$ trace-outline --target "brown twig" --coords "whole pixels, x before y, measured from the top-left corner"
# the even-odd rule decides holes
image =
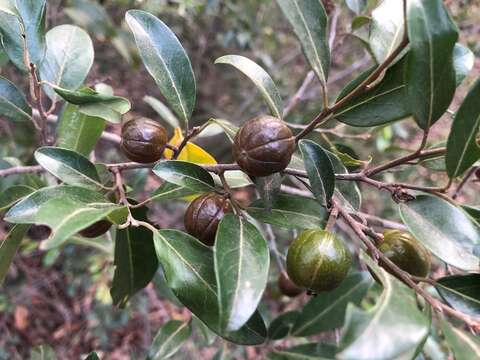
[[[463,188],[468,182],[469,180],[475,173],[480,167],[472,167],[466,174],[455,190],[452,196],[452,199],[456,199],[461,192]]]

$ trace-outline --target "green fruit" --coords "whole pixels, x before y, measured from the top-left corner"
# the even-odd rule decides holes
[[[427,276],[430,271],[431,261],[430,255],[428,251],[418,240],[413,237],[410,233],[398,230],[388,230],[383,233],[384,237],[384,242],[378,246],[379,250],[395,264],[403,270],[415,276],[423,277]],[[388,267],[384,266],[387,269],[388,271]]]
[[[320,229],[311,229],[303,232],[293,241],[288,250],[287,259],[287,272],[289,277],[296,285],[316,292],[329,291],[339,286],[346,276],[350,268],[352,260],[349,252],[342,240],[333,233]]]

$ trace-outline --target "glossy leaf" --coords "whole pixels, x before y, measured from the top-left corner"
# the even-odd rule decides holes
[[[98,204],[86,204],[69,199],[60,197],[50,199],[39,207],[35,220],[35,223],[49,226],[52,232],[49,238],[42,242],[41,247],[44,250],[52,249],[61,245],[72,236],[91,225],[101,220],[106,219],[112,222],[123,223],[126,219],[128,211],[126,207],[112,203],[108,204],[104,203]]]
[[[326,210],[314,199],[303,197],[284,194],[280,194],[273,203],[270,211],[267,210],[263,200],[258,200],[252,203],[247,210],[251,216],[258,220],[278,227],[292,229],[306,229],[322,227],[325,222],[325,218],[327,214]]]
[[[256,310],[267,283],[270,259],[268,246],[262,234],[255,226],[239,216],[227,213],[221,221],[218,228],[214,248],[214,265],[217,284],[220,328],[227,331],[235,331],[239,329],[246,323]]]
[[[327,30],[327,15],[321,1],[315,0],[276,0],[279,6],[292,27],[296,35],[299,39],[306,57],[310,65],[315,72],[322,84],[326,84],[330,65],[330,52],[326,36]]]
[[[3,241],[0,244],[0,286],[1,286],[8,272],[8,270],[19,247],[21,242],[27,231],[30,225],[22,224],[18,224],[20,225],[15,225],[5,237]]]
[[[134,294],[148,285],[153,278],[158,267],[158,263],[153,242],[153,235],[151,231],[144,227],[140,226],[130,226],[125,229],[118,229],[116,233],[114,261],[115,271],[110,292],[113,300],[113,304],[123,308]],[[131,209],[132,215],[136,220],[148,222],[147,215],[148,208],[144,207]]]
[[[102,118],[88,116],[80,112],[78,106],[70,104],[66,104],[61,114],[59,121],[57,133],[57,146],[63,148],[75,151],[87,157],[93,149],[100,138],[102,133],[105,128],[105,122]]]
[[[62,185],[60,186],[56,186],[43,188],[36,191],[25,198],[12,207],[6,214],[4,219],[9,222],[14,223],[19,223],[28,224],[35,223],[38,211],[41,206],[49,200],[55,198],[60,198],[71,200],[85,204],[91,204],[95,203],[104,204],[111,204],[102,194],[82,187],[74,186]]]
[[[476,273],[477,274],[457,275],[449,276],[441,278],[436,281],[435,287],[443,299],[451,306],[460,311],[473,317],[477,317],[480,316],[480,274]]]
[[[473,247],[480,242],[480,226],[473,221],[460,209],[448,202],[440,198],[429,195],[419,195],[415,200],[399,205],[400,215],[403,221],[411,233],[429,249],[434,254],[447,263],[458,268],[469,271],[474,271],[479,269],[479,258],[473,255]]]
[[[95,90],[85,87],[78,90],[70,90],[59,87],[53,87],[54,91],[70,104],[78,105],[78,111],[90,117],[94,117],[103,119],[112,123],[120,123],[122,119],[122,115],[128,112],[132,106],[127,98],[110,95],[107,95],[100,93]]]
[[[50,346],[46,345],[42,345],[40,346],[34,347],[30,352],[30,360],[57,360],[57,358],[55,352]]]
[[[290,333],[294,336],[305,337],[342,326],[345,318],[345,314],[348,304],[354,304],[359,306],[366,293],[372,284],[371,276],[367,273],[352,273],[343,281],[339,287],[330,292],[322,293],[311,299],[303,308],[298,316]]]
[[[336,348],[334,345],[326,343],[306,343],[289,348],[280,350],[274,350],[268,354],[268,359],[273,360],[295,360],[299,359],[324,360],[331,360],[335,359]]]
[[[271,211],[273,204],[276,200],[280,193],[280,188],[283,180],[283,176],[279,173],[276,173],[271,175],[254,179],[255,183],[257,190],[258,190],[263,201],[263,205],[266,211],[269,212]]]
[[[66,149],[53,147],[44,147],[37,149],[34,155],[36,160],[42,167],[67,184],[76,185],[92,189],[99,189],[103,188],[99,175],[94,164],[89,161],[86,157],[74,151]]]
[[[173,128],[177,128],[181,127],[180,122],[178,119],[163,102],[153,97],[149,96],[145,96],[142,100],[153,108],[161,118]]]
[[[383,286],[383,291],[375,305],[367,311],[361,309],[351,304],[347,308],[344,332],[341,342],[342,349],[337,355],[336,359],[350,359],[355,360],[413,358],[419,345],[423,343],[429,335],[430,321],[418,308],[415,293],[400,281],[381,268],[365,255],[364,260]]]
[[[455,356],[455,360],[469,360],[476,359],[480,358],[480,342],[478,338],[471,335],[461,330],[450,325],[450,324],[443,320],[441,323],[441,326],[448,346],[451,350]]]
[[[27,103],[25,96],[19,88],[14,84],[5,78],[0,76],[0,115],[14,121],[26,121],[31,120],[31,109]]]
[[[188,56],[175,35],[164,23],[154,16],[144,11],[138,10],[129,10],[126,15],[126,21],[134,35],[137,46],[144,64],[150,74],[156,82],[162,94],[175,112],[183,121],[188,122],[192,114],[195,102],[196,92],[196,85],[192,67]]]
[[[392,0],[383,0],[378,7],[372,11],[372,17],[369,41],[377,63],[382,63],[400,44],[404,35],[404,16],[403,5],[404,1]]]
[[[100,360],[100,359],[96,352],[92,352],[84,359],[87,360]]]
[[[478,100],[480,96],[480,78],[474,84],[468,93],[456,114],[450,132],[447,144],[447,151],[445,159],[447,172],[450,178],[454,178],[462,174],[480,158],[480,147],[477,145],[476,138],[480,130],[480,103]]]
[[[268,329],[268,335],[269,339],[275,340],[279,340],[284,338],[290,335],[293,327],[300,313],[299,311],[289,311],[280,315],[275,319],[271,323]]]
[[[19,69],[25,72],[28,70],[24,60],[24,43],[22,37],[22,33],[20,17],[14,0],[5,0],[1,3],[0,14],[0,26],[2,46],[11,62]]]
[[[409,107],[417,124],[423,129],[429,129],[443,114],[448,107],[453,97],[456,86],[455,72],[453,64],[453,50],[458,37],[457,27],[449,15],[441,0],[424,1],[420,0],[413,0],[408,2],[407,9],[407,23],[410,46],[406,70],[406,92],[410,106]]]
[[[405,94],[405,85],[404,78],[406,62],[404,58],[387,70],[382,80],[371,88],[366,93],[346,102],[335,114],[336,118],[340,121],[349,125],[359,127],[364,127],[375,126],[407,118],[410,114],[410,112]],[[341,92],[338,99],[342,99],[368,77],[374,69],[373,68],[364,72],[348,84]]]
[[[160,202],[172,199],[177,199],[196,194],[197,192],[184,187],[167,182],[165,182],[156,190],[152,193],[150,197],[152,200]]]
[[[42,63],[39,70],[41,79],[59,87],[70,90],[74,90],[80,87],[83,83],[93,63],[94,53],[92,41],[87,33],[79,27],[71,25],[61,25],[53,28],[47,32],[46,39],[47,48],[44,61]],[[55,101],[58,97],[50,86],[44,86],[44,90],[49,97]]]
[[[22,185],[15,185],[8,188],[1,193],[0,194],[0,211],[3,211],[9,208],[22,199],[30,194],[36,190],[30,186]]]
[[[171,160],[169,161],[163,161],[158,163],[154,166],[153,171],[156,175],[166,181],[189,189],[195,191],[203,192],[212,190],[214,186],[214,181],[211,175],[201,167],[192,163],[181,161]]]
[[[45,22],[46,0],[16,0],[16,7],[20,17],[25,37],[25,43],[28,56],[28,61],[37,65],[38,66],[42,61],[44,59],[46,46],[45,35]]]
[[[310,183],[314,194],[318,201],[323,205],[327,205],[334,193],[335,185],[335,173],[329,157],[322,147],[316,143],[310,140],[301,140],[299,143],[299,147],[303,158]]]
[[[154,242],[157,256],[164,270],[165,276],[168,284],[176,296],[184,305],[213,331],[219,335],[233,342],[240,344],[259,344],[264,342],[266,334],[265,326],[260,315],[256,312],[244,327],[234,332],[224,332],[219,329],[219,313],[213,255],[212,249],[203,244],[191,236],[176,230],[160,230],[154,234]]]
[[[475,60],[475,56],[473,52],[467,47],[459,43],[456,43],[454,48],[453,55],[453,62],[455,70],[456,78],[456,86],[458,87],[463,81],[473,68]]]
[[[184,322],[176,320],[171,320],[162,326],[162,327],[156,335],[149,350],[149,360],[160,360],[169,358],[179,351],[184,342],[187,341],[191,334],[191,327],[190,322]]]
[[[253,61],[245,57],[237,55],[227,55],[219,58],[215,61],[215,64],[228,64],[236,68],[246,75],[255,85],[258,89],[266,102],[270,110],[272,115],[280,119],[283,117],[283,103],[279,92],[274,82],[268,73],[261,67]]]

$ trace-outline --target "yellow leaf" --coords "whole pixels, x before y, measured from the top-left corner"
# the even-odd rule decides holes
[[[217,164],[216,160],[206,151],[199,146],[190,142],[188,142],[182,150],[177,158],[179,160],[185,161],[198,164]],[[170,145],[178,147],[182,142],[184,138],[182,132],[181,128],[174,128],[174,134],[169,142]],[[173,151],[169,149],[165,149],[164,154],[165,158],[170,159],[173,157]]]

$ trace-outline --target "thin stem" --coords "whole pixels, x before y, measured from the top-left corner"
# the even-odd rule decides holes
[[[468,182],[469,180],[475,173],[480,167],[472,167],[463,178],[462,180],[455,190],[452,196],[452,199],[456,199],[461,192],[463,188]]]
[[[339,211],[335,204],[330,212],[329,216],[325,229],[327,231],[332,231],[332,230],[334,227],[338,217]]]
[[[271,225],[267,224],[265,224],[265,229],[267,240],[271,250],[272,251],[278,268],[280,272],[284,272],[285,268],[283,262],[281,258],[281,255],[278,249],[278,247],[276,243],[276,238]]]

